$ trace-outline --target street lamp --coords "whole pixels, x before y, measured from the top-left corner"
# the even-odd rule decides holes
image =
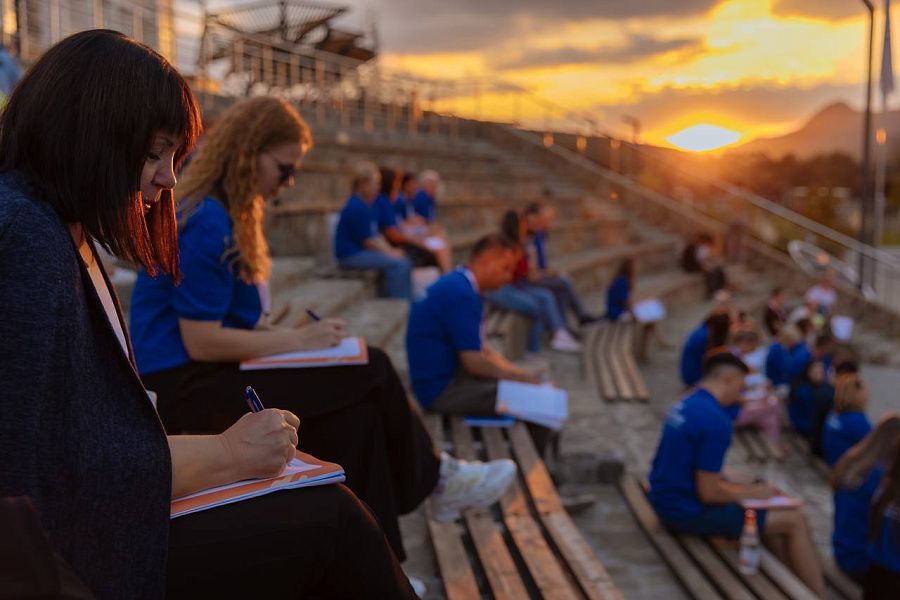
[[[874,34],[874,6],[870,0],[861,0],[868,12],[868,39],[867,62],[866,97],[863,138],[863,148],[860,172],[861,206],[861,221],[859,235],[859,241],[864,246],[870,244],[874,221],[872,195],[870,164],[872,116],[871,102],[872,98],[872,73]],[[859,256],[859,270],[858,284],[861,290],[866,282],[866,274],[868,261],[862,247]]]

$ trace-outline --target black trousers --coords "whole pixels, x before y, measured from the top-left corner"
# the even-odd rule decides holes
[[[863,583],[863,600],[886,600],[895,598],[900,588],[900,573],[886,569],[874,564],[869,567]]]
[[[370,347],[368,365],[300,369],[281,369],[240,371],[236,363],[191,363],[174,369],[142,376],[145,387],[158,393],[158,411],[169,433],[221,433],[248,411],[242,393],[247,385],[253,385],[265,407],[290,410],[301,419],[298,448],[319,458],[341,464],[347,473],[347,486],[370,507],[378,518],[392,547],[401,561],[406,560],[397,516],[411,512],[434,490],[439,478],[440,458],[418,414],[410,404],[407,394],[389,359],[382,350]]]
[[[356,599],[361,598],[412,599],[416,597],[372,513],[342,484],[303,489],[281,491],[253,499],[177,518],[171,521],[167,581],[167,598],[192,600],[202,598],[228,599],[233,598],[298,599],[303,598]]]

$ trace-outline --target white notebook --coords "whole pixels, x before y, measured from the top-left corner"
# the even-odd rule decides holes
[[[351,365],[368,364],[368,358],[367,346],[364,339],[360,337],[349,337],[342,340],[340,344],[334,347],[311,351],[292,352],[267,356],[240,362],[240,370],[253,370],[287,368],[306,368]]]
[[[636,320],[642,323],[650,323],[660,321],[666,317],[666,309],[662,302],[656,299],[646,299],[635,304],[632,311]]]
[[[170,519],[260,496],[281,490],[318,486],[341,482],[345,480],[345,473],[341,466],[323,461],[302,452],[295,451],[295,457],[285,468],[281,475],[271,478],[247,480],[209,489],[171,501]]]
[[[545,426],[559,431],[568,416],[568,403],[566,391],[547,384],[539,385],[505,380],[499,382],[495,409],[498,414],[504,414]]]

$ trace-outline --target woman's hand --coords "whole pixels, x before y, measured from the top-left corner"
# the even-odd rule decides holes
[[[297,429],[300,421],[292,412],[275,409],[268,409],[257,413],[247,413],[228,429],[218,436],[230,458],[234,472],[234,481],[246,479],[273,477],[278,476],[293,457],[298,440]]]
[[[298,344],[297,350],[314,350],[333,347],[339,344],[346,336],[346,324],[344,320],[340,319],[327,318],[316,322],[310,323],[299,328],[294,331],[297,338]]]

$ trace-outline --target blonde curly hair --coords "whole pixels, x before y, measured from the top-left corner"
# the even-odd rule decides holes
[[[308,125],[293,107],[283,100],[269,97],[258,97],[237,103],[228,109],[204,137],[197,152],[181,176],[175,191],[186,221],[205,196],[213,195],[224,204],[233,223],[234,247],[227,249],[223,260],[238,261],[241,277],[249,283],[261,283],[269,279],[271,269],[271,261],[268,245],[263,232],[264,199],[257,191],[257,167],[259,155],[274,146],[289,143],[298,143],[303,155],[311,148],[313,139]]]

